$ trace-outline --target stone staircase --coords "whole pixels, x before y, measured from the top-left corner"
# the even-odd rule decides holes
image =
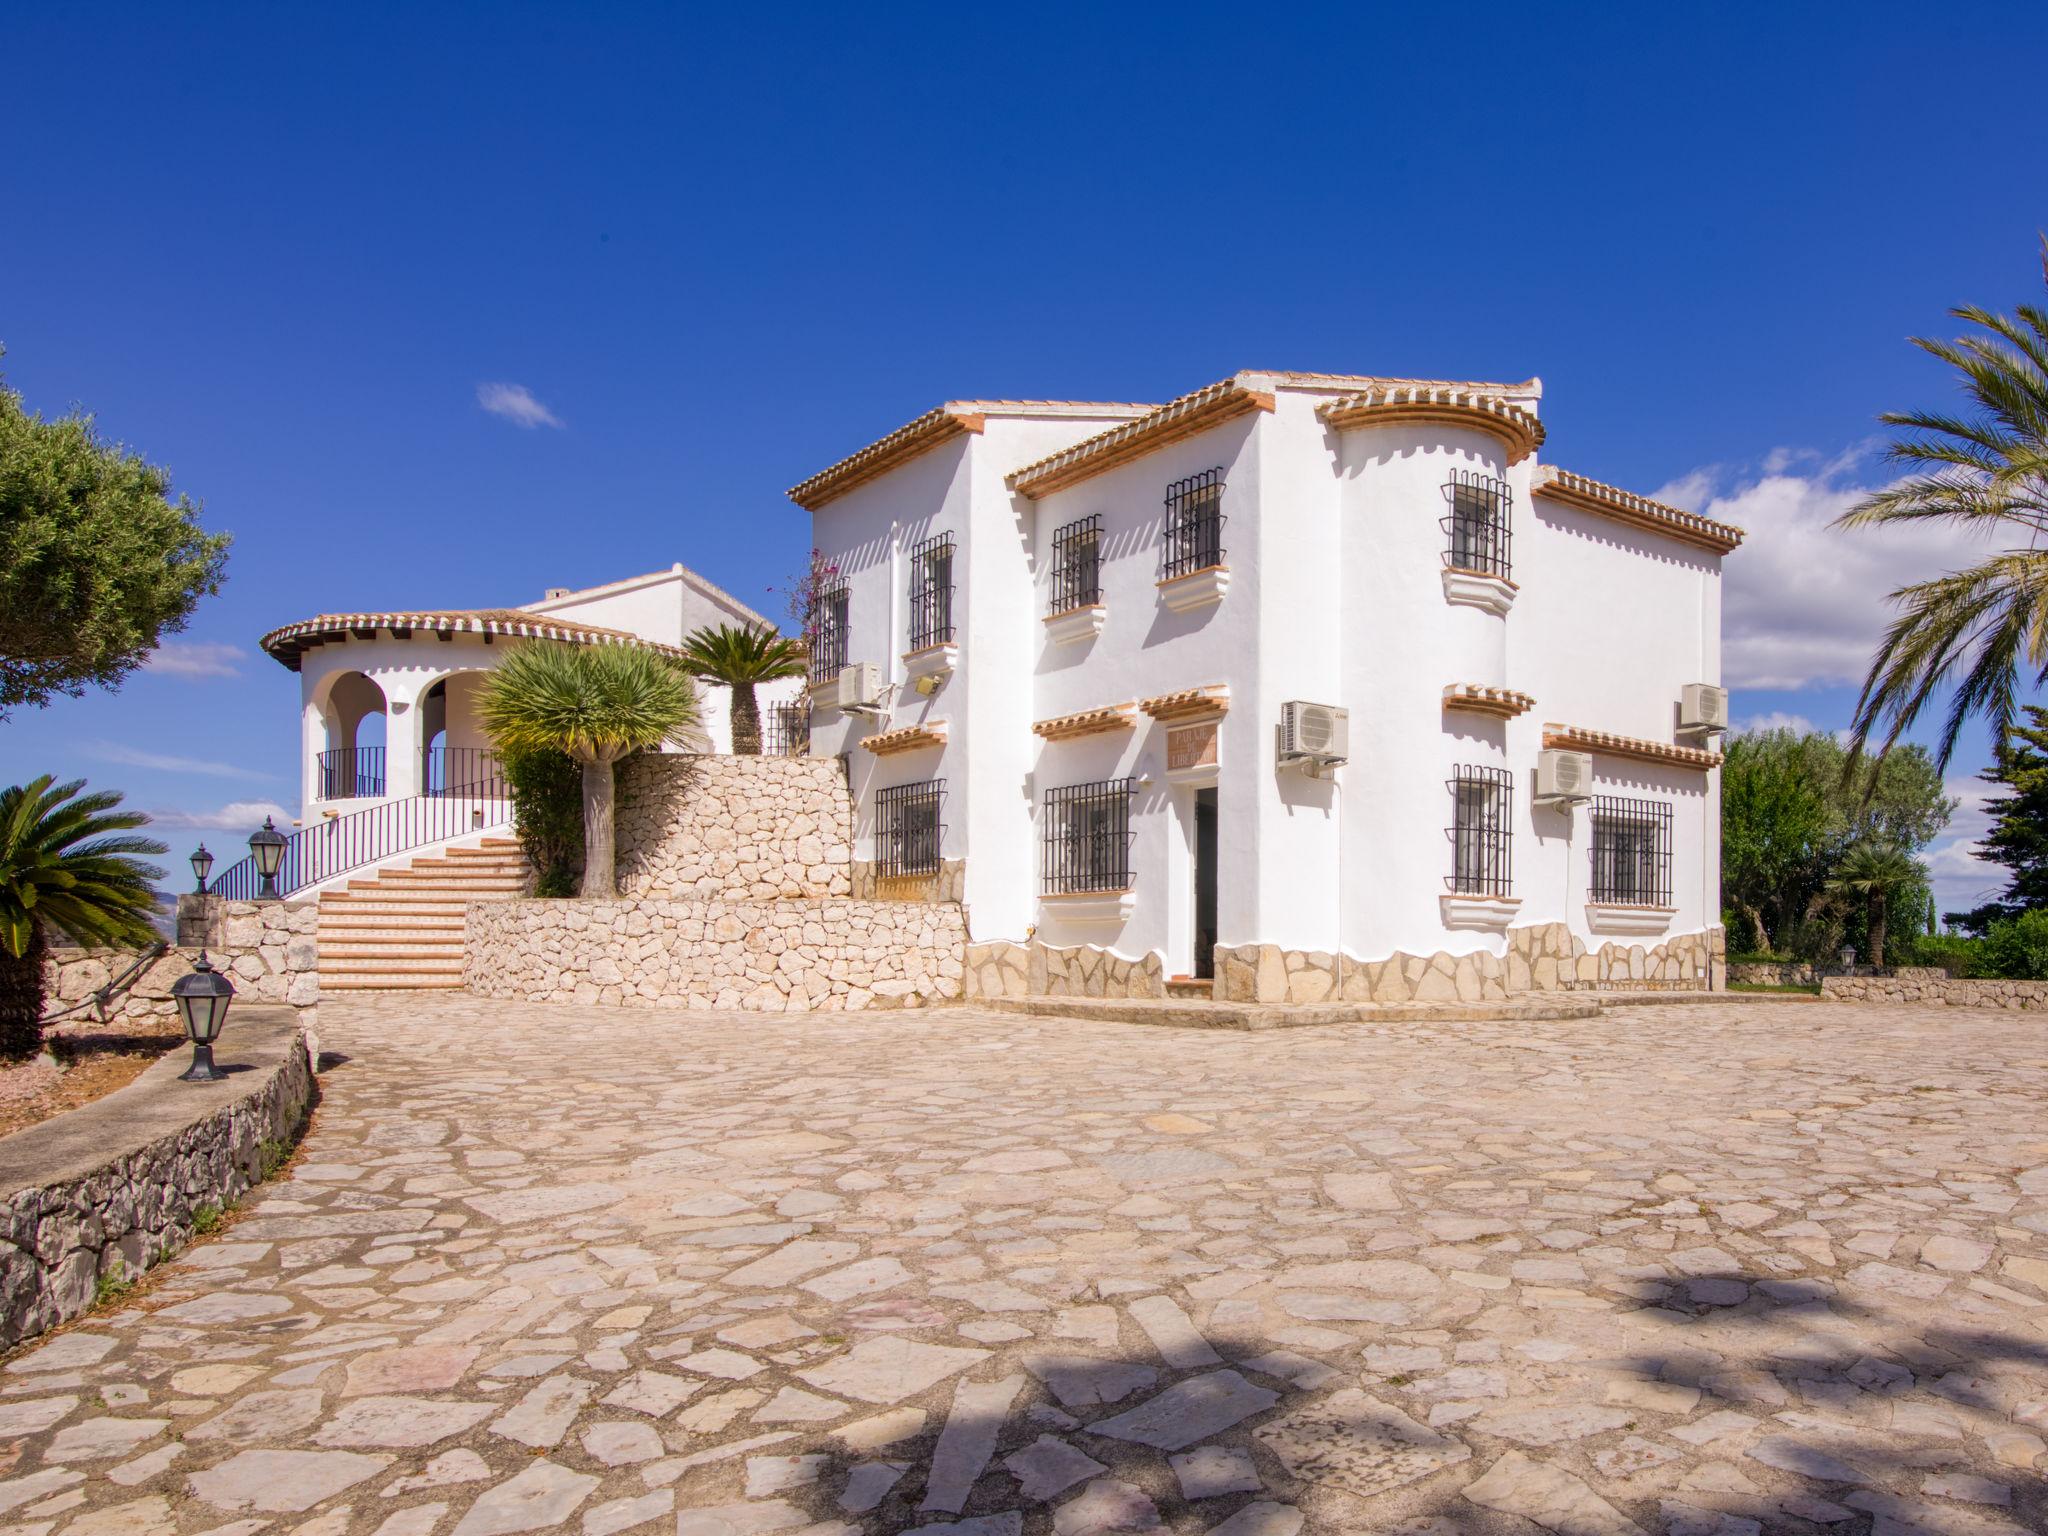
[[[464,906],[470,901],[508,899],[525,892],[529,871],[516,839],[487,837],[478,845],[451,848],[347,883],[347,889],[324,892],[318,900],[319,987],[323,993],[362,990],[455,989],[463,985]]]

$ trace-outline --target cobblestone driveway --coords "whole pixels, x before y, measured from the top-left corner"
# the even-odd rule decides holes
[[[1581,1022],[1325,1028],[1251,1037],[957,1012],[787,1019],[506,1006],[459,998],[329,1005],[325,1044],[344,1055],[297,1170],[145,1297],[13,1359],[0,1385],[0,1536],[304,1533],[457,1536],[879,1532],[1464,1532],[2038,1531],[2048,1527],[2048,1032],[2031,1017],[1764,1003],[1636,1010]]]

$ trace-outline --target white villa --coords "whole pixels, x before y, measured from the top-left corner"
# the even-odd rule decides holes
[[[1720,571],[1742,531],[1541,462],[1540,385],[1247,371],[1162,405],[953,400],[794,487],[836,575],[814,637],[812,752],[844,755],[857,805],[857,876],[873,893],[952,897],[967,908],[970,989],[986,993],[1201,994],[1261,1001],[1489,997],[1557,986],[1719,985]]]

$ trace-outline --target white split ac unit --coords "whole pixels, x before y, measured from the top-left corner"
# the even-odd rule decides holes
[[[1304,764],[1313,772],[1348,762],[1348,711],[1339,707],[1302,701],[1284,702],[1279,737],[1279,760],[1282,765]]]
[[[1538,804],[1565,805],[1589,800],[1592,794],[1593,766],[1591,754],[1554,749],[1538,752],[1534,798]]]
[[[1695,683],[1684,685],[1682,692],[1679,726],[1680,731],[1699,733],[1727,730],[1728,724],[1728,695],[1726,689],[1713,685]]]
[[[817,687],[814,691],[815,702],[823,706],[853,713],[871,712],[879,709],[881,689],[878,670],[872,662],[859,662],[843,667],[832,680]]]

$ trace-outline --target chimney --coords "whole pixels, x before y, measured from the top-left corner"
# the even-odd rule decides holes
[[[544,600],[551,600],[568,597],[572,589],[561,587],[552,587],[545,590]]]

